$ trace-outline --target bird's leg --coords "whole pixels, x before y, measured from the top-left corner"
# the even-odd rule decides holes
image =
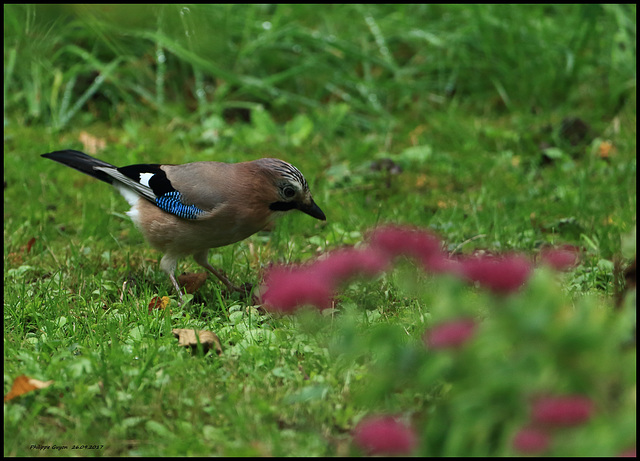
[[[207,257],[208,253],[208,249],[206,251],[194,254],[194,260],[200,265],[208,270],[220,280],[224,284],[227,289],[232,292],[237,292],[247,296],[251,289],[244,286],[236,286],[221,272],[213,267],[209,262]],[[251,301],[256,301],[255,296],[253,296]]]
[[[175,272],[177,264],[177,257],[167,254],[165,254],[161,260],[160,265],[163,270],[169,277],[179,297],[179,304],[182,305],[183,303],[183,298],[182,291],[175,277]]]
[[[183,298],[182,291],[173,273],[170,273],[169,276],[173,285],[177,292],[179,297],[179,305],[183,305]]]

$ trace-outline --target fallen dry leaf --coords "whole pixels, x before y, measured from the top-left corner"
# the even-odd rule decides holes
[[[22,254],[16,252],[12,252],[7,255],[6,261],[8,260],[11,266],[12,265],[21,265],[23,261],[23,257]]]
[[[96,137],[92,135],[85,131],[82,131],[79,136],[78,139],[83,145],[84,150],[90,154],[96,155],[98,151],[104,149],[106,146],[106,139]]]
[[[172,332],[176,338],[178,338],[180,346],[191,347],[194,354],[197,350],[198,340],[202,346],[204,355],[211,349],[215,347],[216,354],[221,356],[222,352],[221,344],[216,334],[210,331],[200,330],[198,333],[198,337],[196,337],[196,330],[192,329],[173,329]]]
[[[51,385],[54,381],[52,380],[44,382],[36,379],[30,378],[24,375],[22,375],[17,377],[14,381],[11,389],[8,394],[6,394],[4,398],[4,403],[12,399],[34,390],[41,389],[45,388]]]
[[[615,151],[615,147],[611,141],[602,141],[599,146],[599,150],[598,153],[600,157],[600,158],[605,159],[609,158],[613,155]]]
[[[26,249],[26,253],[30,253],[30,251],[33,245],[36,241],[36,239],[37,238],[33,237],[27,242]]]
[[[419,188],[423,187],[427,182],[427,175],[423,174],[419,174],[416,179],[416,187]]]
[[[33,245],[36,241],[36,237],[31,237],[26,244],[21,246],[19,252],[13,252],[9,253],[7,258],[12,265],[19,265],[23,263],[24,259],[24,255],[29,254]]]
[[[419,144],[419,136],[426,130],[426,126],[424,125],[418,125],[417,127],[412,130],[409,134],[411,141],[411,145],[415,146]]]
[[[171,301],[169,297],[165,296],[161,298],[156,296],[151,299],[151,301],[148,306],[148,313],[151,313],[153,309],[163,310],[169,305],[170,301]]]
[[[192,294],[196,292],[205,282],[207,278],[207,274],[203,272],[199,273],[188,273],[178,276],[178,282],[180,286],[185,288],[187,294]]]

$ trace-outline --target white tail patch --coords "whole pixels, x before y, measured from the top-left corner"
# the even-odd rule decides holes
[[[131,189],[123,185],[117,183],[113,185],[121,194],[127,201],[132,207],[136,204],[141,197],[138,193]]]
[[[136,225],[139,225],[139,213],[136,207],[134,206],[127,212],[126,213]]]
[[[150,187],[149,184],[150,179],[154,176],[154,173],[141,173],[139,183],[147,187]]]
[[[114,184],[115,188],[118,190],[131,206],[131,209],[126,213],[137,226],[139,225],[139,214],[136,204],[141,200],[145,200],[139,194],[125,186],[124,185]]]

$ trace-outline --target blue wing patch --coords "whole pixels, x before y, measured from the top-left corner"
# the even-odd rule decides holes
[[[181,194],[177,191],[171,191],[155,199],[155,202],[158,207],[164,211],[185,219],[197,219],[199,215],[206,213],[194,205],[185,205],[181,199]]]

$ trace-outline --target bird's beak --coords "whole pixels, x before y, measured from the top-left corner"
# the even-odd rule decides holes
[[[326,220],[326,216],[316,203],[311,199],[310,203],[307,204],[303,203],[299,205],[299,210],[317,219],[322,220]]]

